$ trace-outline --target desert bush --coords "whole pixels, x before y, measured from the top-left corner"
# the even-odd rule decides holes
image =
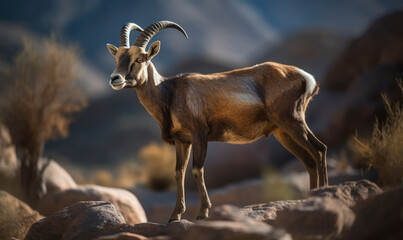
[[[51,37],[35,45],[32,41],[24,40],[23,50],[17,55],[14,64],[2,73],[4,85],[1,103],[1,121],[9,128],[12,140],[20,154],[21,165],[20,170],[21,187],[25,188],[28,202],[34,202],[46,192],[42,183],[41,173],[45,169],[38,169],[38,161],[42,154],[44,146],[46,140],[68,136],[68,125],[72,122],[74,114],[85,106],[85,99],[81,93],[75,86],[75,76],[74,66],[78,59],[77,48],[72,45],[63,45],[57,42],[56,37]]]
[[[378,170],[379,184],[383,186],[390,185],[397,185],[403,183],[403,85],[402,81],[398,81],[398,85],[402,93],[402,97],[401,102],[396,102],[393,106],[385,94],[382,94],[383,101],[387,112],[387,117],[384,123],[381,123],[377,120],[376,120],[372,134],[369,140],[363,140],[355,137],[356,148],[363,158],[364,164],[367,168],[373,168]]]
[[[115,184],[117,187],[126,188],[131,188],[135,187],[138,183],[142,183],[145,181],[144,176],[143,169],[138,162],[135,161],[135,159],[127,159],[120,163],[116,170],[116,175]]]
[[[146,183],[151,189],[158,190],[167,190],[172,188],[175,184],[175,153],[174,148],[166,144],[162,144],[152,143],[142,148],[139,152],[139,157],[144,163]]]

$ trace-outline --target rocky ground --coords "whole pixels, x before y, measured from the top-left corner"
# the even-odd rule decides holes
[[[197,191],[186,192],[187,209],[183,220],[170,223],[165,223],[174,207],[175,192],[159,193],[142,188],[130,191],[93,185],[77,185],[68,172],[55,162],[51,160],[44,174],[44,184],[48,192],[41,200],[29,206],[21,200],[23,195],[20,190],[17,177],[18,163],[10,137],[0,125],[0,205],[0,239],[152,239],[156,240],[265,239],[403,239],[403,186],[384,190],[375,185],[376,179],[371,175],[349,167],[341,168],[340,162],[328,157],[329,186],[309,191],[308,174],[298,161],[290,161],[281,168],[280,172],[267,174],[264,178],[240,181],[254,175],[268,164],[259,160],[263,156],[255,156],[256,162],[245,162],[252,154],[259,155],[268,147],[257,143],[242,156],[231,147],[219,151],[209,147],[210,153],[216,156],[226,156],[228,161],[216,161],[206,165],[206,182],[211,188],[209,193],[214,206],[208,219],[194,222],[199,203]],[[402,76],[402,45],[403,33],[400,22],[403,18],[403,12],[399,11],[376,21],[363,35],[350,42],[345,50],[336,60],[326,75],[321,92],[312,104],[310,118],[317,121],[318,136],[334,149],[346,143],[351,134],[364,126],[372,130],[374,115],[382,117],[384,112],[379,92],[385,92],[393,98],[397,89],[395,85],[396,79]],[[231,177],[227,172],[228,166],[233,167]],[[42,159],[41,164],[48,160]]]
[[[367,180],[360,180],[334,185],[313,190],[309,192],[306,199],[278,201],[250,205],[239,208],[231,205],[222,205],[213,207],[209,218],[205,220],[194,222],[183,220],[165,224],[148,222],[144,219],[135,224],[123,216],[133,210],[126,209],[122,212],[109,201],[79,201],[47,216],[43,217],[20,201],[4,191],[0,192],[0,208],[3,216],[3,212],[15,212],[19,224],[14,228],[20,231],[6,232],[10,225],[1,225],[0,233],[7,233],[4,239],[11,239],[11,237],[21,237],[18,239],[164,239],[168,240],[203,239],[280,239],[284,240],[293,239],[401,239],[403,235],[403,187],[383,191],[375,184]],[[21,233],[29,229],[25,237]]]
[[[336,170],[339,166],[329,159],[329,186],[309,191],[307,174],[297,162],[291,162],[284,167],[281,173],[274,172],[265,178],[245,181],[210,191],[211,199],[214,205],[208,219],[194,222],[198,206],[197,193],[189,191],[187,195],[187,211],[183,220],[170,223],[166,222],[173,208],[175,193],[159,193],[138,189],[132,192],[126,190],[92,185],[77,185],[68,173],[53,160],[43,175],[48,192],[41,200],[29,206],[17,198],[21,193],[15,178],[17,167],[15,152],[11,151],[1,162],[0,174],[1,182],[0,201],[0,239],[156,239],[175,240],[246,239],[401,239],[403,235],[403,187],[383,191],[373,182],[362,178],[367,176],[348,167],[341,172]],[[284,200],[276,201],[272,199],[291,199],[286,196],[294,196],[294,200]],[[280,195],[290,191],[294,195]],[[278,179],[278,175],[287,177]],[[7,147],[2,150],[8,151]]]

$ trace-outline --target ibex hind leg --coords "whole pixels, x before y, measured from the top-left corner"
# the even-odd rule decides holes
[[[324,186],[327,182],[327,177],[325,181],[326,174],[324,170],[326,164],[323,161],[323,157],[326,153],[317,146],[319,146],[317,142],[312,140],[314,136],[309,129],[305,122],[302,120],[293,119],[295,120],[288,122],[282,122],[278,123],[280,128],[285,132],[302,148],[311,155],[314,160],[316,164],[318,175],[319,182],[319,186]]]
[[[306,125],[306,127],[308,130],[308,138],[311,143],[320,151],[321,155],[320,165],[318,166],[319,176],[319,185],[322,186],[327,186],[328,184],[327,164],[326,158],[327,150],[327,146],[319,140],[318,139]]]
[[[310,182],[310,189],[313,189],[318,187],[318,169],[315,161],[310,153],[309,153],[296,142],[286,133],[282,130],[280,129],[276,129],[273,133],[277,140],[290,152],[303,163],[309,174]]]

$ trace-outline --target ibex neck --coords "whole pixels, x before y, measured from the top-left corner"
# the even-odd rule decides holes
[[[152,116],[154,118],[160,123],[161,123],[163,119],[162,112],[160,108],[162,99],[160,90],[158,86],[165,79],[156,70],[152,63],[150,63],[147,69],[148,78],[146,82],[142,85],[136,88],[135,87],[140,102]]]

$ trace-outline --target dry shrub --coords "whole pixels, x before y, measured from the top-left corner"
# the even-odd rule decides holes
[[[144,182],[143,170],[143,166],[136,162],[136,159],[131,158],[124,160],[117,165],[107,166],[83,166],[79,164],[74,163],[67,159],[62,157],[58,157],[60,165],[69,172],[69,173],[76,182],[76,183],[80,185],[95,184],[109,187],[113,187],[129,189],[133,188],[139,183]]]
[[[141,149],[139,153],[139,157],[143,162],[145,166],[146,183],[151,189],[158,190],[167,190],[172,188],[175,184],[175,152],[173,148],[167,144],[163,144],[151,143]]]
[[[142,167],[133,159],[129,159],[124,161],[117,167],[115,184],[117,187],[126,188],[131,188],[135,187],[137,183],[142,182],[144,182],[143,171]]]
[[[13,66],[5,70],[2,76],[5,83],[3,90],[1,105],[1,120],[9,129],[13,141],[21,155],[21,185],[26,188],[27,196],[30,201],[35,201],[45,190],[40,190],[41,182],[41,169],[38,169],[38,161],[42,154],[45,141],[59,137],[66,137],[68,133],[68,126],[72,121],[75,113],[82,109],[86,104],[85,98],[75,86],[75,76],[74,66],[78,59],[76,46],[58,44],[55,37],[51,37],[36,45],[32,41],[24,40],[24,48],[17,56]]]
[[[369,140],[362,140],[355,136],[356,147],[358,151],[363,157],[365,166],[369,168],[373,168],[378,170],[379,180],[380,185],[384,186],[391,185],[398,185],[403,183],[403,85],[402,81],[398,81],[398,85],[402,93],[402,101],[396,103],[392,106],[389,100],[384,93],[382,96],[387,113],[387,119],[382,125],[376,120],[372,134]]]
[[[114,182],[113,184],[114,179],[113,174],[107,170],[101,169],[97,169],[94,173],[95,180],[95,184],[105,186],[110,187],[114,186]]]

